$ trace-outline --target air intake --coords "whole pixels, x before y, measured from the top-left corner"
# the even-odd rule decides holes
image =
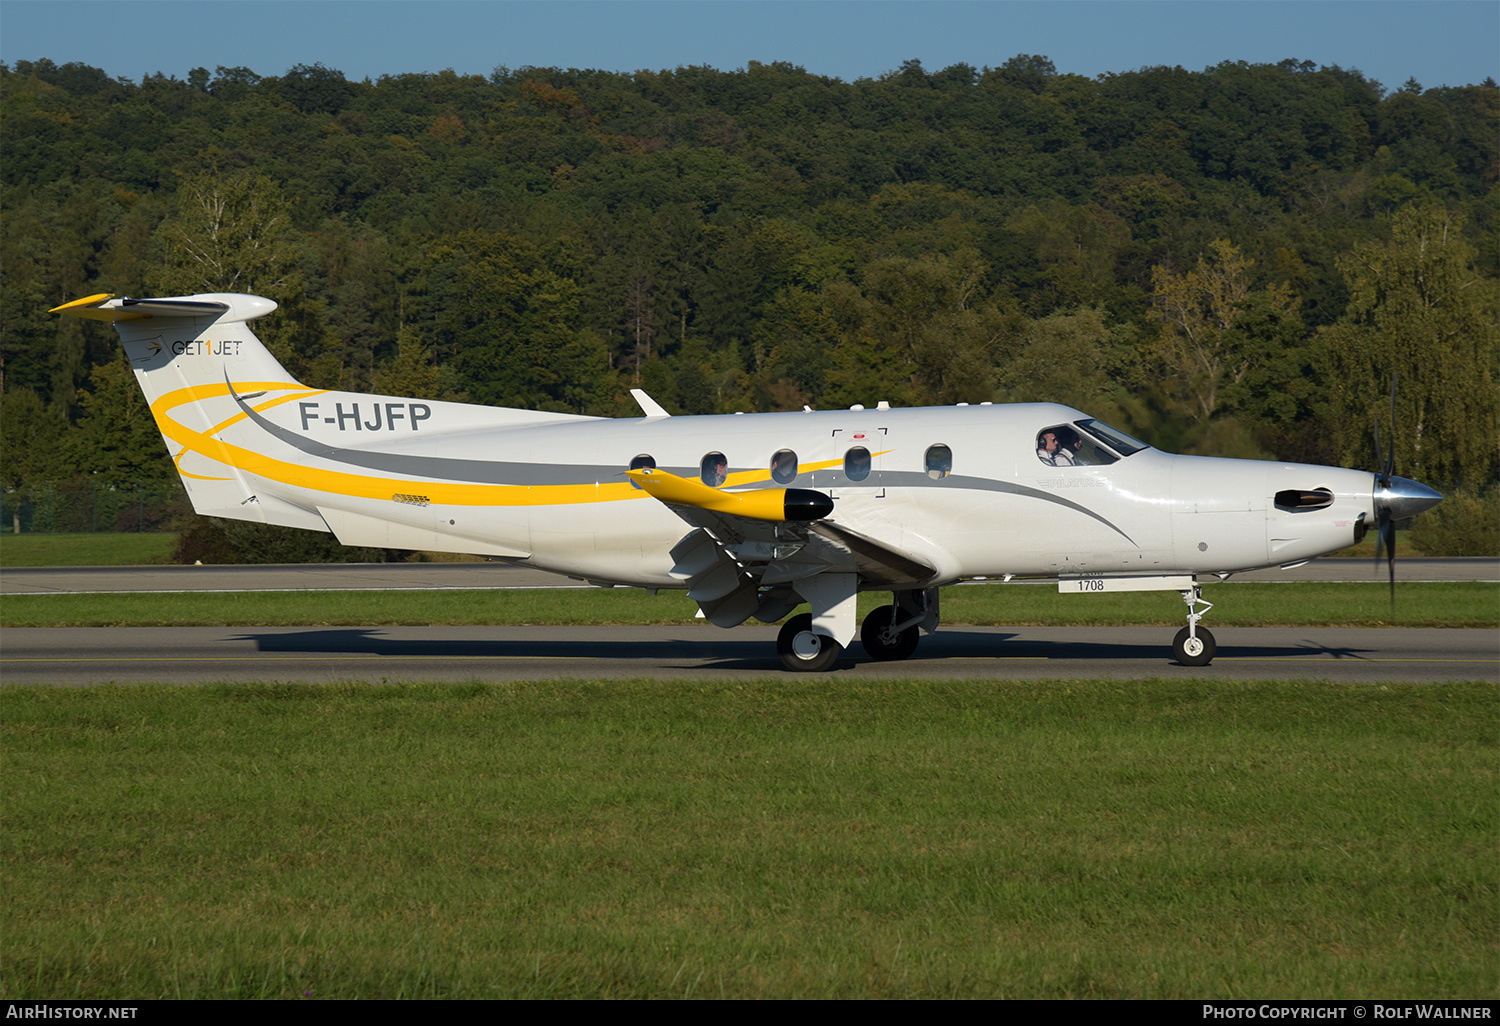
[[[1274,504],[1279,509],[1292,512],[1301,512],[1325,508],[1333,504],[1334,496],[1331,490],[1324,488],[1310,490],[1287,489],[1275,493]]]

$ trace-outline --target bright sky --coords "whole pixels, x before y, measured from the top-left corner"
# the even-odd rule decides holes
[[[992,67],[1019,53],[1048,55],[1061,72],[1091,76],[1155,65],[1179,65],[1195,71],[1229,59],[1266,64],[1290,58],[1355,69],[1395,90],[1410,77],[1426,86],[1474,84],[1500,75],[1500,4],[1490,0],[1049,0],[675,0],[495,0],[215,0],[0,0],[0,60],[79,61],[132,80],[158,71],[184,79],[192,67],[245,66],[264,76],[283,74],[291,65],[321,62],[355,80],[389,74],[444,70],[487,75],[498,65],[597,68],[625,71],[705,64],[728,71],[753,61],[784,61],[846,81],[879,75],[914,57],[931,71],[957,63]]]

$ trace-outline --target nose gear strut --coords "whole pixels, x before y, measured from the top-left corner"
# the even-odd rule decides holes
[[[1184,601],[1188,607],[1187,620],[1188,625],[1179,631],[1173,642],[1173,650],[1178,662],[1185,666],[1207,666],[1216,653],[1216,642],[1211,632],[1198,626],[1200,620],[1213,605],[1202,598],[1201,587],[1195,584],[1192,588],[1181,592]]]

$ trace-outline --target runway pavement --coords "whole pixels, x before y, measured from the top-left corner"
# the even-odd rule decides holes
[[[589,583],[535,569],[498,562],[454,563],[292,564],[288,565],[179,565],[112,567],[17,568],[0,571],[0,595],[58,593],[200,592],[338,590],[453,590],[511,588],[589,588]]]
[[[0,594],[258,591],[297,590],[423,590],[586,587],[590,584],[525,566],[497,563],[423,563],[19,568],[0,570]],[[1292,569],[1273,568],[1234,575],[1230,581],[1324,581],[1385,583],[1387,568],[1368,559],[1320,559]],[[1445,581],[1500,581],[1500,560],[1491,558],[1399,559],[1396,565],[1398,582]]]
[[[70,685],[155,682],[190,684],[225,681],[428,681],[652,678],[733,681],[775,677],[791,682],[816,678],[784,673],[775,653],[775,627],[745,626],[728,632],[706,625],[662,627],[343,627],[13,628],[5,631],[0,671],[5,683]],[[896,664],[870,661],[856,642],[832,675],[842,679],[1131,679],[1192,676],[1223,680],[1284,679],[1417,683],[1476,679],[1500,682],[1500,637],[1494,631],[1465,629],[1229,628],[1217,629],[1218,655],[1210,667],[1189,669],[1173,663],[1169,648],[1173,628],[946,628],[923,640],[914,658]]]
[[[209,680],[435,680],[653,677],[732,680],[783,674],[774,648],[775,627],[746,626],[725,632],[702,624],[676,627],[7,628],[0,651],[0,674],[7,683],[198,682]],[[856,642],[836,672],[866,678],[959,678],[1033,679],[1041,677],[1135,678],[1195,674],[1224,679],[1312,677],[1354,681],[1496,680],[1500,649],[1495,631],[1446,629],[1224,628],[1215,631],[1220,651],[1211,667],[1190,671],[1171,662],[1169,628],[945,628],[923,641],[916,658],[900,663],[873,663]],[[583,582],[504,563],[260,565],[9,569],[0,572],[0,595],[305,590],[436,590],[590,586]],[[1273,569],[1234,576],[1233,581],[1385,581],[1385,568],[1367,560],[1326,559],[1288,570]],[[1409,559],[1397,561],[1398,581],[1500,581],[1500,559]]]

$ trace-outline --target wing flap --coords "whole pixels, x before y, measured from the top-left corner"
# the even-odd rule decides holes
[[[811,524],[809,530],[817,537],[833,542],[849,553],[853,563],[853,569],[867,582],[887,587],[911,587],[931,580],[938,572],[935,566],[908,553],[844,526],[827,521]]]
[[[761,521],[694,507],[668,504],[675,514],[697,529],[673,547],[674,576],[691,581],[727,561],[740,567],[743,575],[760,586],[788,584],[826,572],[857,573],[864,583],[879,587],[907,588],[928,584],[939,571],[927,560],[844,526],[825,521],[809,525]]]

